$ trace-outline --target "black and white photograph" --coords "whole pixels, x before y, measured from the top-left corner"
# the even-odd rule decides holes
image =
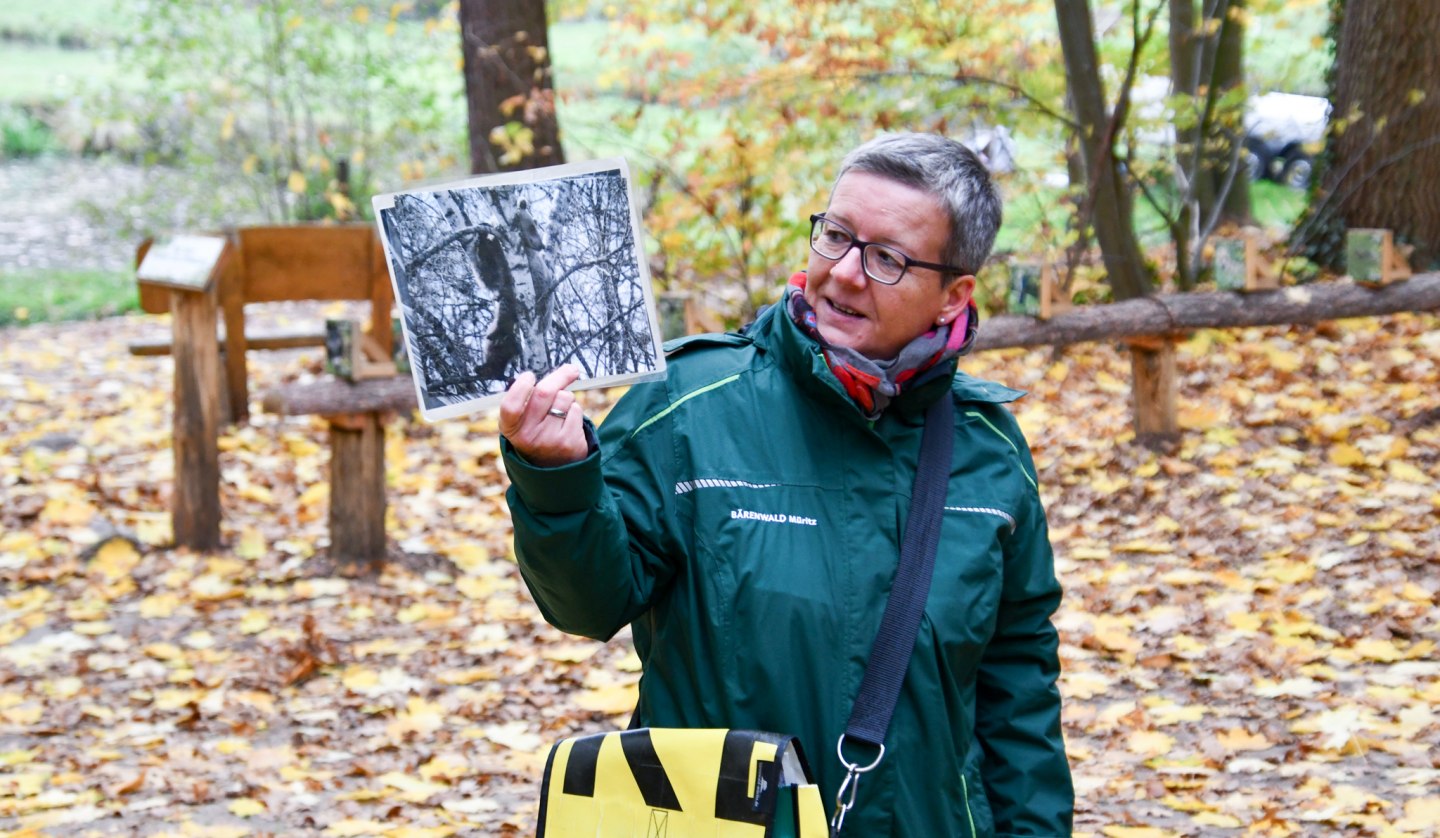
[[[643,256],[626,161],[614,158],[469,179],[374,197],[374,207],[402,321],[403,333],[423,417],[430,421],[468,414],[497,404],[509,382],[525,369],[542,376],[566,362],[578,366],[582,377],[571,389],[617,386],[664,375],[664,361],[649,274]]]

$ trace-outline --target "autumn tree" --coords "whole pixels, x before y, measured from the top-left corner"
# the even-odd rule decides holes
[[[791,4],[717,0],[700,9],[682,0],[660,0],[626,9],[606,57],[615,69],[596,82],[609,95],[623,95],[636,105],[619,116],[614,127],[636,150],[648,230],[654,238],[653,271],[662,287],[713,295],[711,303],[742,321],[777,294],[786,275],[805,264],[808,214],[819,210],[844,152],[881,131],[932,131],[976,144],[994,125],[1046,136],[1058,132],[1064,77],[1052,71],[1058,53],[1048,27],[1049,0],[978,0],[964,4],[910,4],[899,8],[883,0],[806,0],[799,15]],[[1034,199],[1043,170],[1006,174],[1007,197],[1042,215],[1050,199]]]
[[[1084,204],[1093,223],[1112,291],[1119,300],[1137,297],[1149,292],[1151,284],[1134,231],[1133,198],[1123,181],[1114,152],[1117,126],[1124,121],[1134,70],[1132,66],[1126,77],[1115,114],[1108,109],[1101,77],[1091,9],[1088,0],[1057,0],[1055,8],[1070,95],[1076,118],[1081,162],[1087,194]]]
[[[1243,67],[1243,47],[1246,13],[1245,0],[1205,0],[1197,10],[1196,0],[1169,0],[1169,52],[1175,132],[1174,199],[1169,210],[1156,206],[1169,226],[1176,251],[1176,284],[1183,289],[1193,288],[1200,272],[1205,241],[1221,222],[1247,223],[1250,219],[1249,184],[1241,163],[1244,134],[1243,122],[1247,96]]]
[[[1440,179],[1440,52],[1435,49],[1434,33],[1440,30],[1440,5],[1430,0],[1333,0],[1336,57],[1331,79],[1332,123],[1319,187],[1312,197],[1311,215],[1296,231],[1297,243],[1321,263],[1340,267],[1346,228],[1389,228],[1415,248],[1410,261],[1417,267],[1434,265],[1440,258],[1440,192],[1435,185]]]
[[[559,136],[549,50],[546,12],[543,0],[459,0],[459,14],[468,118],[469,147],[472,173],[480,174],[558,164],[565,162]]]

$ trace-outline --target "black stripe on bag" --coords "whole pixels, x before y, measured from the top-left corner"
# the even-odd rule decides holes
[[[761,761],[757,767],[757,783],[761,789],[751,789],[749,782],[749,769],[757,738],[753,733],[731,729],[725,735],[716,788],[715,818],[725,820],[753,824],[766,824],[774,805],[774,797],[779,773],[777,761]]]
[[[656,752],[648,729],[640,729],[619,734],[620,742],[626,759],[646,804],[651,807],[676,811],[683,811],[675,791]]]
[[[558,745],[551,747],[547,758],[542,781],[539,812],[537,826],[537,838],[545,838],[548,804],[551,785],[551,773]]]
[[[562,790],[564,794],[593,797],[595,790],[598,755],[606,734],[597,734],[575,740],[572,746],[566,767]]]

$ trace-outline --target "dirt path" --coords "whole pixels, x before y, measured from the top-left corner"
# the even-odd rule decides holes
[[[126,205],[133,194],[144,184],[145,170],[135,165],[86,159],[48,157],[31,160],[7,160],[0,163],[0,194],[13,197],[0,203],[0,272],[72,268],[125,269],[132,257],[134,244],[124,231],[146,208]]]

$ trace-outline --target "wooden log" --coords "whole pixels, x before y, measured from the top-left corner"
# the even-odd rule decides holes
[[[975,346],[977,351],[1016,347],[1053,346],[1145,336],[1179,335],[1197,329],[1316,323],[1337,319],[1440,310],[1440,273],[1425,273],[1375,289],[1347,282],[1327,282],[1254,293],[1219,292],[1155,295],[1106,305],[1077,307],[1044,322],[1028,317],[1001,315],[981,323]]]
[[[220,544],[218,432],[221,411],[220,362],[216,335],[216,303],[213,291],[204,293],[173,291],[171,304],[174,345],[175,349],[173,443],[175,477],[172,501],[172,528],[176,545],[203,551],[215,550]]]
[[[396,376],[391,378],[369,379],[351,383],[336,379],[327,379],[285,385],[266,392],[262,398],[263,408],[268,412],[284,415],[332,415],[413,410],[417,405],[416,393],[413,381],[409,376]]]
[[[375,566],[384,561],[386,553],[385,519],[386,515],[384,432],[379,412],[348,415],[344,420],[330,422],[331,459],[330,464],[331,485],[329,519],[332,560],[348,563],[361,563]]]

